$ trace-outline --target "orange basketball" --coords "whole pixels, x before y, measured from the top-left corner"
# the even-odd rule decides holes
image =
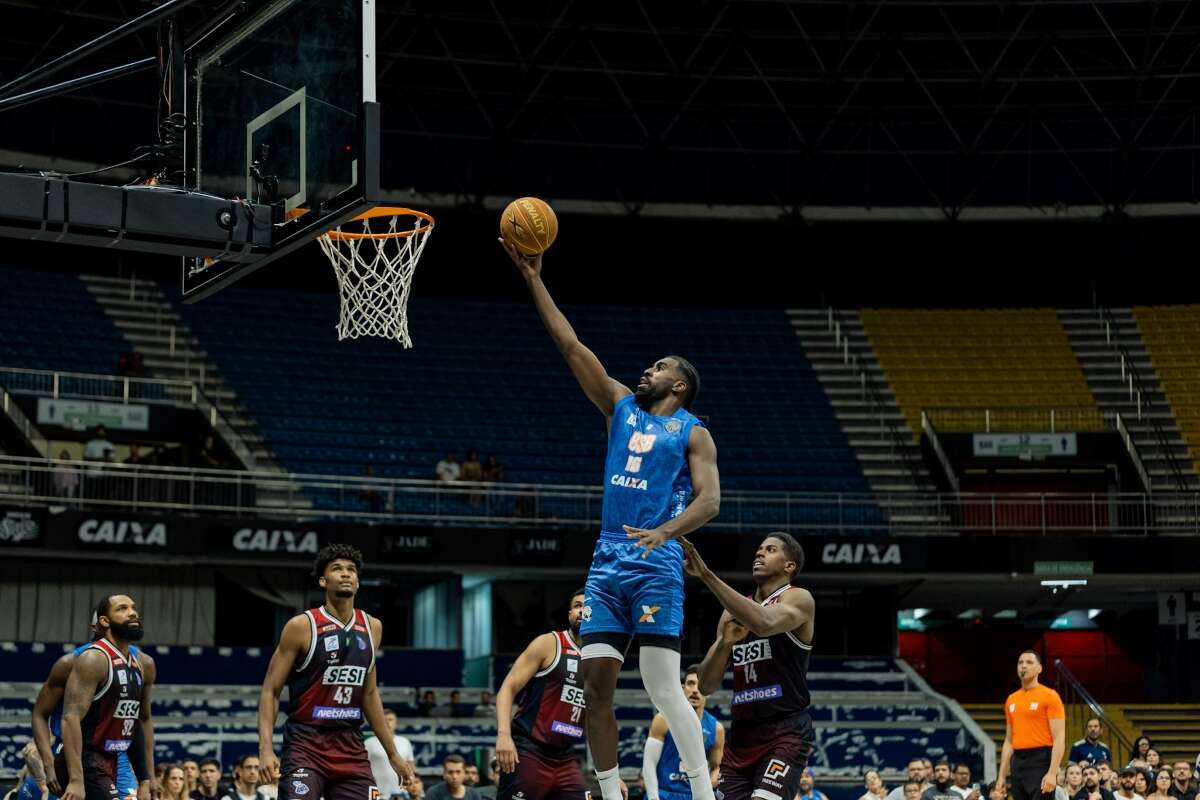
[[[536,255],[542,253],[552,245],[557,235],[558,223],[553,209],[541,199],[534,197],[524,197],[513,201],[503,210],[500,225],[500,233],[503,239],[525,255]]]

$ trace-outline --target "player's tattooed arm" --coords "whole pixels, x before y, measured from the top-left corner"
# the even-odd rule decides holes
[[[401,758],[395,746],[395,733],[387,723],[381,697],[378,690],[376,669],[372,668],[367,674],[364,685],[363,702],[363,712],[368,723],[378,739],[401,785],[407,788],[413,777],[413,769],[409,762]],[[382,622],[372,616],[369,621],[373,640],[377,648],[382,647]]]
[[[592,351],[581,343],[572,326],[558,308],[541,279],[542,255],[525,256],[501,239],[500,243],[518,268],[526,282],[541,320],[588,398],[607,417],[611,417],[617,401],[632,393],[630,389],[609,376],[602,364]]]
[[[279,761],[274,751],[273,737],[280,695],[288,677],[298,660],[302,660],[310,644],[310,632],[306,616],[302,614],[294,617],[286,624],[281,634],[279,643],[270,661],[260,694],[258,721],[260,772],[263,783],[273,783],[278,779]]]
[[[110,666],[106,656],[97,649],[88,649],[75,658],[64,691],[62,725],[63,753],[67,768],[69,782],[61,796],[61,800],[84,800],[85,793],[82,760],[82,737],[81,722],[90,708],[97,689],[107,677]]]
[[[48,721],[63,697],[65,686],[75,658],[73,654],[66,654],[57,660],[51,670],[36,699],[32,715],[32,728],[33,740],[42,764],[46,766],[45,783],[50,792],[57,796],[61,795],[63,790],[54,771],[53,738]]]
[[[550,666],[556,653],[556,634],[546,633],[535,638],[515,661],[495,697],[497,724],[496,756],[499,769],[502,773],[509,773],[514,771],[519,760],[511,733],[511,723],[514,698],[534,676],[537,672]]]
[[[700,579],[716,597],[729,614],[758,636],[768,636],[795,630],[813,618],[815,611],[815,602],[810,592],[798,587],[783,594],[777,603],[764,606],[753,600],[744,596],[724,582],[706,565],[693,544],[685,539],[680,539],[684,551],[686,572]]]

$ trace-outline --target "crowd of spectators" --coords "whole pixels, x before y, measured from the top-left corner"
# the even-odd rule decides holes
[[[494,455],[489,455],[486,460],[481,462],[475,450],[469,450],[463,460],[459,462],[455,453],[449,453],[435,465],[435,478],[442,483],[452,483],[460,481],[479,482],[498,482],[504,480],[504,467]]]

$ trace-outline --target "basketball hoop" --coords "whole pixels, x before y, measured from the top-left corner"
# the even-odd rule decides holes
[[[370,336],[398,339],[406,349],[412,346],[408,332],[406,310],[415,268],[434,225],[434,218],[427,213],[399,207],[379,206],[359,215],[345,224],[351,230],[344,230],[341,225],[317,238],[334,268],[338,280],[341,311],[338,326],[338,340]]]

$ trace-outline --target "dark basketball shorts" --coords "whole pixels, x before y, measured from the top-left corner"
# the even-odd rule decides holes
[[[720,771],[719,790],[726,800],[791,800],[797,795],[800,776],[807,765],[814,741],[813,726],[808,713],[777,723],[740,725],[735,721],[726,745]]]
[[[1053,792],[1046,794],[1041,793],[1041,781],[1050,769],[1052,750],[1051,747],[1014,750],[1011,762],[1011,770],[1012,794],[1015,800],[1036,800],[1053,797]]]
[[[580,767],[574,755],[558,758],[552,758],[531,748],[518,746],[518,762],[514,772],[502,774],[497,791],[496,800],[590,800]]]
[[[119,796],[116,784],[117,765],[115,756],[84,751],[81,756],[84,778],[85,800],[116,800]],[[65,789],[69,781],[69,775],[64,756],[61,752],[55,759],[54,768],[61,786]]]
[[[379,800],[379,792],[373,776],[361,734],[357,729],[341,728],[322,729],[311,726],[288,724],[285,728],[284,744],[280,761],[279,800]]]

